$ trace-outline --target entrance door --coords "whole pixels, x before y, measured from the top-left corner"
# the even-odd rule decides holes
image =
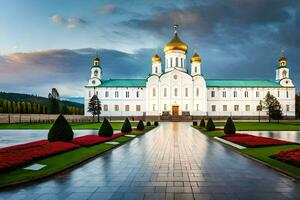
[[[172,115],[176,115],[176,117],[179,113],[179,106],[172,106]]]

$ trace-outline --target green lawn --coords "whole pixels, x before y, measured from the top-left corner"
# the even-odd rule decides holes
[[[43,159],[35,163],[44,164],[48,166],[38,171],[33,171],[21,169],[25,167],[23,167],[6,173],[0,173],[0,187],[2,187],[19,183],[23,183],[35,180],[52,175],[87,160],[115,147],[120,145],[135,138],[133,138],[122,136],[111,141],[120,142],[119,145],[105,144],[104,143],[92,146],[93,147],[81,147],[77,149],[50,157],[50,158]],[[130,134],[138,135],[136,136],[142,135],[154,128],[155,127],[145,127],[145,131],[134,131]]]
[[[256,122],[234,122],[237,130],[244,131],[300,131],[300,122],[282,122],[278,124],[274,122],[270,123],[266,122],[260,122],[262,123]],[[224,127],[225,123],[226,122],[215,122],[215,125]]]
[[[291,175],[300,178],[300,168],[293,165],[270,158],[269,156],[273,155],[282,150],[288,150],[296,148],[300,148],[300,145],[296,144],[288,145],[281,145],[268,147],[252,148],[247,148],[242,150],[238,149],[226,144],[224,144],[225,146],[241,153],[256,159],[262,162],[267,165]],[[222,131],[207,131],[204,129],[194,127],[202,133],[209,137],[215,137],[215,136],[219,137],[224,136],[224,132]]]
[[[39,123],[35,124],[25,123],[18,123],[14,124],[0,124],[0,129],[50,129],[52,125],[53,124],[45,124]],[[85,129],[93,129],[97,130],[100,128],[101,124],[101,123],[88,122],[86,123],[70,123],[71,127],[76,130]],[[114,130],[121,130],[123,123],[124,122],[111,122],[111,124]],[[138,122],[133,121],[135,122],[131,122],[131,124],[133,127],[137,126],[137,124]]]

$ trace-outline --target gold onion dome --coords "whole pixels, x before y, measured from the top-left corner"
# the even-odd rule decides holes
[[[195,52],[193,56],[192,56],[190,60],[191,64],[193,62],[201,62],[202,60],[200,56]]]
[[[95,61],[99,61],[101,60],[97,57],[93,60]]]
[[[286,58],[283,56],[282,55],[279,59],[279,63],[281,61],[286,61]]]
[[[172,50],[180,50],[185,52],[186,53],[188,49],[187,43],[186,45],[183,41],[182,42],[177,33],[177,25],[174,25],[174,35],[170,42],[164,47],[164,51],[165,53]]]
[[[152,58],[152,62],[161,62],[161,57],[159,55],[155,54]]]

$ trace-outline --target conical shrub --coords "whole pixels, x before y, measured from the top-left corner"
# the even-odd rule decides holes
[[[99,136],[110,137],[113,135],[113,129],[109,121],[105,118],[104,119],[99,130],[98,134]]]
[[[146,125],[149,126],[151,126],[151,122],[149,121],[147,121]]]
[[[205,120],[203,119],[201,119],[200,123],[200,127],[203,128],[204,128],[206,124],[205,125]]]
[[[58,141],[69,142],[73,140],[74,134],[72,129],[68,122],[64,117],[62,114],[60,114],[50,129],[48,133],[48,141],[50,142],[54,142]]]
[[[236,133],[236,129],[233,121],[231,117],[230,116],[227,120],[227,121],[224,127],[224,133],[227,134],[234,134]]]
[[[140,120],[137,126],[137,129],[140,130],[144,130],[144,124],[142,120]]]
[[[209,117],[206,128],[207,131],[211,131],[215,130],[215,126],[213,120],[210,118]]]
[[[127,117],[124,122],[122,127],[121,132],[126,133],[128,133],[132,131],[131,123],[129,121]]]

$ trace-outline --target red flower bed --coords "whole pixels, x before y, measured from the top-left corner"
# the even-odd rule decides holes
[[[278,153],[272,156],[271,157],[278,160],[300,167],[300,147],[299,149],[295,149],[291,150],[281,151]]]
[[[286,141],[269,138],[256,136],[245,134],[234,134],[236,135],[223,136],[222,138],[228,141],[239,144],[243,146],[250,147],[260,147],[267,146],[280,145],[291,144],[291,143]]]
[[[116,133],[115,135],[114,133],[112,137],[106,137],[95,135],[87,135],[78,137],[74,139],[73,139],[72,143],[77,144],[81,146],[86,146],[86,147],[94,145],[100,143],[106,142],[119,137],[124,135],[124,133]]]
[[[63,142],[47,142],[46,140],[43,140],[39,141],[25,144],[8,147],[0,149],[0,171],[11,169],[22,166],[29,163],[30,162],[53,155],[71,150],[79,147],[79,145]]]

